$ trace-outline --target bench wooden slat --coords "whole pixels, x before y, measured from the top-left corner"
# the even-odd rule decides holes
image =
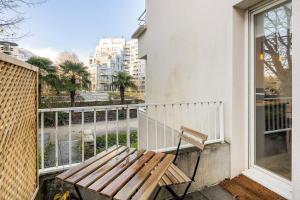
[[[169,178],[169,177],[164,174],[164,177],[163,175],[162,180],[166,183],[164,184],[171,185],[172,183],[172,182]]]
[[[100,159],[86,167],[65,180],[67,182],[72,184],[76,183],[81,180],[94,171],[98,168],[100,167],[113,158],[126,150],[128,148],[123,146],[121,147],[109,154]]]
[[[189,133],[195,137],[196,137],[204,141],[206,141],[208,137],[207,135],[191,129],[184,126],[181,126],[180,130],[184,132],[185,132]]]
[[[84,168],[98,160],[109,154],[119,148],[121,146],[117,146],[115,145],[107,150],[100,153],[93,157],[92,157],[78,165],[72,168],[57,176],[55,177],[61,180],[64,180],[68,178]]]
[[[167,184],[163,179],[164,175],[159,182],[159,186],[162,186],[160,187],[167,185]]]
[[[176,183],[181,182],[177,179],[176,178],[174,175],[175,174],[172,174],[169,170],[168,168],[165,173],[166,176],[170,179],[172,183]]]
[[[146,163],[144,167],[136,174],[132,177],[130,181],[126,183],[126,184],[114,197],[114,199],[121,200],[126,200],[130,198],[134,193],[142,184],[147,178],[150,174],[153,169],[154,169],[164,156],[166,154],[162,153],[157,153],[150,161]]]
[[[150,176],[140,188],[137,192],[132,198],[132,200],[149,199],[151,195],[155,189],[157,185],[157,184],[164,174],[174,159],[175,155],[167,154],[163,160],[154,171]]]
[[[138,150],[138,151],[129,156],[122,162],[113,169],[107,173],[87,188],[91,189],[89,190],[100,191],[105,187],[113,180],[129,167],[130,165],[138,159],[144,154],[145,150]]]
[[[179,137],[183,140],[195,146],[201,150],[205,149],[204,148],[204,144],[203,144],[200,142],[193,139],[182,134],[179,134],[178,137]]]
[[[172,163],[170,167],[173,169],[183,178],[184,182],[190,182],[191,180],[184,172],[175,165],[173,164]]]
[[[164,175],[160,181],[159,184],[162,188],[162,186],[170,185],[174,185],[183,183],[187,183],[191,182],[191,180],[188,176],[184,174],[184,172],[179,169],[176,165],[172,163],[169,167]],[[176,181],[173,179],[169,179],[170,175],[171,173],[173,177],[174,175],[176,179]],[[165,181],[166,180],[168,181]]]
[[[184,183],[185,181],[178,172],[171,167],[172,166],[171,164],[167,171],[168,172],[174,176],[176,179],[178,184],[179,183]]]
[[[114,167],[120,163],[127,157],[134,152],[135,152],[135,149],[131,149],[133,148],[129,149],[128,149],[124,152],[118,155],[109,161],[104,165],[98,169],[87,176],[83,179],[77,183],[77,185],[83,187],[87,187],[104,175]]]
[[[121,175],[114,180],[101,191],[100,194],[105,195],[103,196],[111,197],[121,188],[125,185],[127,181],[139,171],[147,161],[151,159],[151,157],[156,153],[149,151],[147,153],[140,158],[123,172]]]

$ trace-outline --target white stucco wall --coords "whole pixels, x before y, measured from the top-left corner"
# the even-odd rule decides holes
[[[189,3],[181,0],[148,0],[146,3],[147,15],[147,31],[145,36],[147,39],[147,55],[146,102],[162,102],[212,100],[223,100],[226,106],[225,110],[231,110],[231,54],[230,50],[231,44],[231,2],[214,0],[210,1],[200,0],[189,0]],[[230,133],[231,127],[229,126],[231,119],[229,112],[226,112],[226,139],[230,141]]]

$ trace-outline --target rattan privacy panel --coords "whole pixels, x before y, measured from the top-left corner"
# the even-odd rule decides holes
[[[38,76],[36,71],[32,70],[24,63],[16,61],[1,54],[0,57],[0,200],[23,200],[32,199],[38,185],[37,160],[37,78]],[[28,68],[20,66],[21,65],[27,66]],[[9,62],[11,59],[15,63]]]

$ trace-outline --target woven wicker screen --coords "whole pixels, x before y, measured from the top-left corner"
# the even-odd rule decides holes
[[[37,151],[37,79],[38,77],[36,68],[23,62],[11,58],[1,53],[0,56],[0,200],[25,200],[32,199],[38,186]]]

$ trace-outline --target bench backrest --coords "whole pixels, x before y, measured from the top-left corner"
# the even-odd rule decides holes
[[[180,138],[186,142],[193,145],[203,151],[205,144],[204,144],[208,137],[207,135],[194,130],[186,127],[185,126],[181,126],[180,131],[181,129],[181,133],[179,135]]]

